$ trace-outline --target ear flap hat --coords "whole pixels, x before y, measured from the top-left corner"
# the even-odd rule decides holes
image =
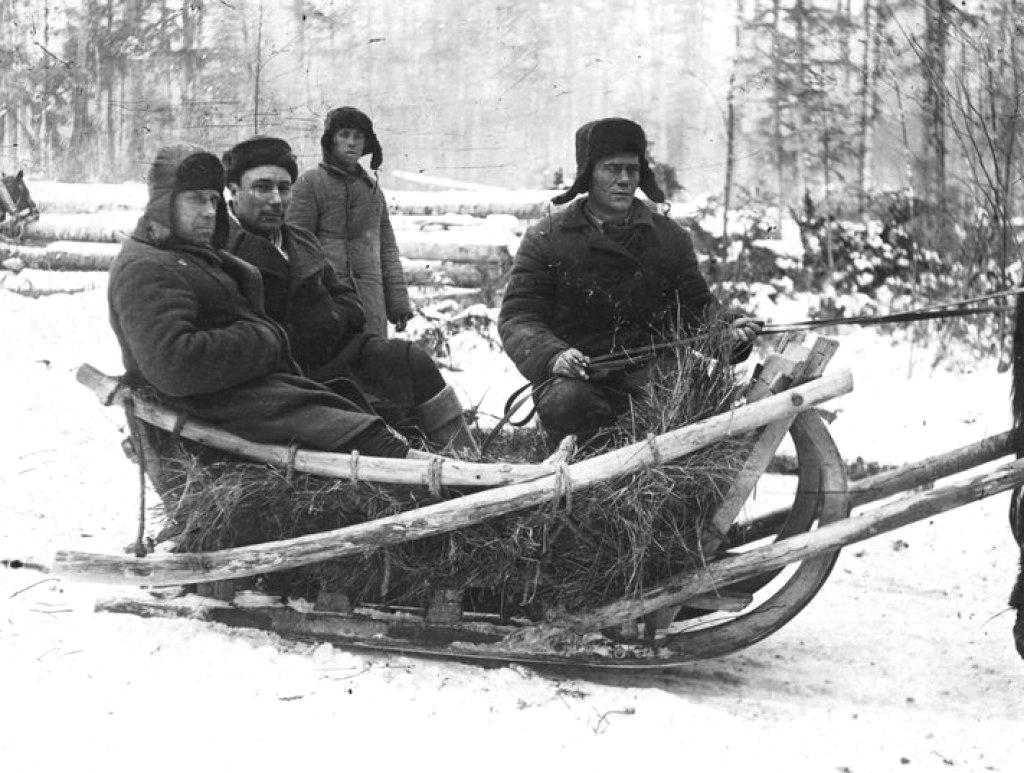
[[[650,200],[656,203],[665,203],[665,197],[646,158],[647,142],[643,129],[640,125],[628,119],[617,117],[612,117],[589,122],[578,128],[575,137],[577,171],[575,180],[570,188],[552,199],[553,204],[565,204],[589,190],[595,164],[603,158],[621,153],[635,153],[639,156],[640,172],[639,187]]]
[[[334,135],[342,128],[358,129],[363,132],[366,140],[364,155],[371,154],[370,168],[375,171],[382,165],[382,149],[379,141],[374,131],[372,121],[366,114],[354,107],[344,106],[332,110],[325,115],[324,129],[321,139],[321,145],[325,159],[330,158]]]

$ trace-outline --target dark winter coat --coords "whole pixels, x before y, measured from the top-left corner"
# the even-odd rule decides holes
[[[286,215],[287,223],[309,230],[320,241],[328,261],[340,277],[351,279],[359,295],[366,317],[366,332],[387,336],[387,321],[396,322],[401,316],[412,313],[396,240],[383,194],[376,182],[360,167],[356,173],[350,173],[325,159],[317,168],[308,170],[299,177],[293,189],[293,197]]]
[[[361,389],[376,412],[390,423],[401,423],[415,406],[432,397],[445,383],[428,353],[408,341],[384,338],[363,331],[362,311],[354,290],[337,276],[325,259],[319,243],[307,230],[287,225],[282,230],[282,248],[288,256],[286,260],[272,243],[263,237],[245,231],[237,221],[232,220],[228,238],[228,250],[258,269],[263,279],[265,305],[268,314],[286,330],[294,354],[305,374],[316,381],[334,386],[340,379],[352,381]]]
[[[124,244],[111,269],[108,292],[111,324],[120,344],[128,382],[152,387],[168,406],[253,441],[271,443],[295,443],[312,449],[333,450],[350,442],[358,433],[382,423],[355,388],[343,396],[299,375],[284,330],[263,312],[263,285],[255,268],[222,250],[186,245],[173,239],[162,223],[170,222],[169,209],[175,196],[157,191],[133,235]]]
[[[584,213],[584,197],[527,229],[515,259],[499,316],[499,330],[505,349],[521,373],[535,385],[550,376],[554,357],[571,346],[590,356],[606,354],[615,349],[639,346],[659,341],[676,326],[677,318],[684,332],[699,325],[716,303],[699,269],[690,237],[678,224],[635,201],[630,216],[628,247],[604,234]]]
[[[340,279],[325,259],[320,244],[311,233],[302,228],[286,225],[282,227],[282,247],[288,259],[267,239],[246,231],[236,221],[231,220],[226,250],[258,269],[263,282],[265,311],[286,329],[293,356],[307,376],[337,357],[347,347],[358,346],[364,335],[365,316],[356,292],[348,281]]]

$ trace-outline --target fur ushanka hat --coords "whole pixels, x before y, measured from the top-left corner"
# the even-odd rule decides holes
[[[175,231],[173,199],[180,193],[193,190],[213,190],[221,193],[225,185],[224,169],[217,157],[198,146],[187,144],[178,144],[165,147],[160,150],[150,168],[147,180],[149,197],[143,220],[148,220],[160,226],[149,235],[149,241],[159,245]],[[228,218],[226,206],[222,198],[218,203],[212,245],[217,248],[223,247],[227,240]]]
[[[586,123],[577,130],[575,137],[577,171],[575,180],[568,190],[552,199],[553,204],[565,204],[589,190],[594,166],[602,158],[621,153],[635,153],[639,156],[640,172],[639,187],[650,200],[656,203],[665,203],[665,196],[658,185],[646,157],[647,143],[643,128],[638,124],[625,118],[611,117]]]
[[[293,183],[297,179],[298,171],[296,157],[291,147],[285,140],[271,136],[259,135],[237,144],[224,153],[222,158],[227,183],[239,183],[243,174],[250,169],[266,165],[278,166],[288,172]]]
[[[324,129],[321,139],[321,145],[325,158],[330,158],[334,135],[342,128],[358,129],[363,132],[366,141],[364,149],[364,155],[371,154],[370,168],[375,171],[382,165],[382,149],[379,141],[374,131],[371,119],[364,113],[356,108],[349,106],[332,109],[325,117]]]

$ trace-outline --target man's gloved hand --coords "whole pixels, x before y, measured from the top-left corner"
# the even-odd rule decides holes
[[[589,372],[590,358],[575,348],[570,348],[561,352],[554,360],[552,366],[552,375],[581,380],[589,380]]]
[[[401,332],[405,331],[408,321],[415,315],[410,311],[403,312],[397,316],[395,323],[395,329],[397,332]]]

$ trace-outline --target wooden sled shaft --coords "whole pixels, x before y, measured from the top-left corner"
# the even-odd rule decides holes
[[[70,578],[107,583],[152,586],[177,585],[242,577],[283,570],[462,529],[526,508],[557,500],[569,492],[670,461],[729,437],[743,434],[758,427],[798,413],[852,390],[852,374],[847,369],[732,411],[559,469],[538,479],[487,490],[395,515],[327,532],[239,548],[196,554],[151,555],[143,558],[63,551],[55,556],[54,573]]]
[[[732,556],[715,561],[702,568],[684,573],[635,600],[618,601],[587,614],[561,621],[554,627],[568,626],[577,631],[595,630],[649,614],[663,607],[685,603],[691,596],[713,592],[717,588],[826,552],[885,533],[949,510],[1024,485],[1024,460],[1017,460],[986,474],[923,493],[908,496],[880,506],[857,516]]]
[[[1008,431],[953,450],[905,465],[899,468],[855,481],[849,483],[850,507],[859,507],[918,487],[996,460],[1015,452],[1014,440],[1015,432]],[[725,544],[734,545],[754,541],[775,533],[788,516],[790,510],[786,508],[770,512],[744,523],[734,526]]]

